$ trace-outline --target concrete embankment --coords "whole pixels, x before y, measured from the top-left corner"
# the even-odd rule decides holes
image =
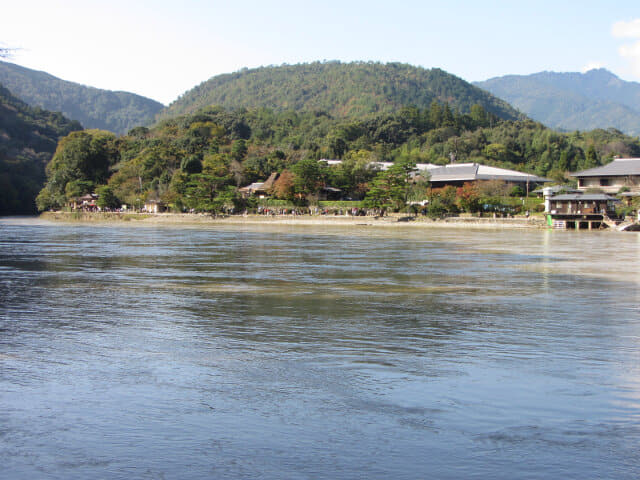
[[[420,228],[445,227],[501,229],[506,228],[545,228],[546,224],[543,217],[483,218],[464,216],[433,220],[421,216],[415,217],[402,214],[392,214],[382,217],[358,216],[310,215],[242,215],[214,216],[207,214],[177,214],[167,213],[157,214],[137,213],[83,212],[45,212],[40,217],[45,220],[65,222],[74,222],[104,224],[121,223],[144,225],[203,225],[219,224],[240,225],[265,224],[300,225],[362,226],[399,227],[416,227]]]

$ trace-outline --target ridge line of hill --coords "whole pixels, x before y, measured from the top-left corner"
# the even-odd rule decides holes
[[[623,80],[605,69],[594,69],[585,73],[573,72],[553,72],[547,71],[526,75],[507,75],[473,83],[507,101],[535,120],[539,121],[552,128],[566,131],[579,130],[592,130],[598,128],[614,128],[630,135],[640,135],[640,83]]]
[[[214,76],[181,95],[157,116],[158,120],[196,112],[200,109],[216,104],[227,109],[256,108],[266,108],[278,111],[322,111],[336,118],[360,118],[387,112],[395,112],[409,105],[427,109],[434,100],[467,114],[474,104],[479,104],[487,111],[502,119],[523,119],[524,115],[506,102],[458,77],[438,68],[428,69],[401,63],[354,62],[346,63],[332,61],[261,67]]]
[[[61,79],[46,72],[34,70],[0,60],[0,83],[14,95],[30,105],[48,110],[61,112],[67,117],[78,121],[86,128],[96,128],[110,131],[117,134],[125,134],[133,127],[151,124],[154,118],[164,107],[161,103],[143,96],[129,92],[105,90]]]

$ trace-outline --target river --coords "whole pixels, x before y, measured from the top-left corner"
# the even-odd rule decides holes
[[[283,479],[596,479],[635,479],[640,477],[640,237],[638,233],[349,227],[242,226],[146,227],[53,224],[31,219],[0,219],[0,479],[158,478]]]

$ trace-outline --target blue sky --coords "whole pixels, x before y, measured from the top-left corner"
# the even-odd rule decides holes
[[[244,67],[323,60],[352,60],[399,61],[428,68],[438,67],[470,81],[481,80],[507,74],[527,74],[545,70],[562,71],[582,71],[589,66],[603,66],[626,80],[640,80],[640,9],[637,2],[618,0],[611,5],[604,1],[430,1],[342,1],[326,0],[322,2],[278,1],[164,1],[20,0],[4,7],[0,23],[0,41],[5,46],[18,48],[11,61],[30,68],[46,71],[61,78],[101,88],[130,91],[153,98],[167,104],[192,87],[216,74],[231,72]]]

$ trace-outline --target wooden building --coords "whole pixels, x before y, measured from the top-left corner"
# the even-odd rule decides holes
[[[154,213],[154,214],[167,212],[168,210],[167,206],[163,203],[157,200],[147,200],[144,205],[144,211],[150,213]]]
[[[604,225],[615,224],[616,218],[615,207],[615,203],[620,201],[614,197],[604,194],[561,194],[549,198],[548,225],[557,228],[564,228],[587,229],[600,228]]]
[[[95,211],[99,210],[96,204],[98,198],[98,194],[87,194],[80,197],[75,197],[68,203],[72,210]]]
[[[324,186],[326,187],[321,187],[318,193],[318,200],[323,201],[334,201],[341,200],[343,193],[341,189],[332,187],[328,187]]]

